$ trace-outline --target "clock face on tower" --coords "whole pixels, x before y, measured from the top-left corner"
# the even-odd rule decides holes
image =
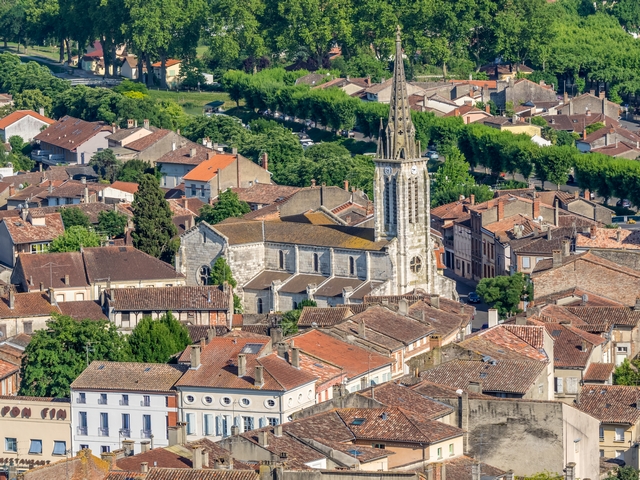
[[[417,170],[418,170],[416,165],[413,165],[411,168],[411,172],[414,176],[417,172]]]
[[[384,173],[387,175],[391,175],[392,171],[391,167],[388,167],[388,166],[384,168]]]

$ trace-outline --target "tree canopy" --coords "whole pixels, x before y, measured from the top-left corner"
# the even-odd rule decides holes
[[[203,205],[197,218],[197,221],[205,221],[210,224],[215,224],[232,217],[240,217],[245,214],[250,212],[249,206],[246,202],[238,200],[238,195],[230,189],[228,189],[219,194],[217,202],[212,205]]]
[[[70,227],[79,226],[89,229],[92,227],[89,217],[78,207],[68,207],[62,208],[59,212],[62,218],[65,229],[69,229]]]
[[[520,312],[519,303],[532,297],[532,285],[522,273],[519,272],[510,276],[497,276],[493,278],[483,278],[479,283],[476,289],[479,296],[488,304],[493,308],[496,308],[501,316],[503,317]]]
[[[49,252],[70,252],[79,251],[81,247],[100,247],[102,242],[102,237],[92,229],[80,225],[76,225],[65,229],[64,233],[53,240],[48,248]]]
[[[187,328],[168,312],[159,319],[154,321],[151,317],[143,317],[132,331],[128,339],[128,343],[133,361],[153,363],[166,363],[175,354],[185,349],[191,342]]]

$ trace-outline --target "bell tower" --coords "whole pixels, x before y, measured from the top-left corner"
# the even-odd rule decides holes
[[[426,158],[421,157],[420,145],[416,143],[414,126],[411,119],[401,45],[400,26],[397,30],[395,60],[388,122],[385,129],[381,120],[377,153],[375,158],[374,191],[375,240],[390,240],[397,238],[396,286],[398,295],[417,288],[421,288],[431,292],[430,285],[435,266],[432,251],[430,235],[430,189]]]

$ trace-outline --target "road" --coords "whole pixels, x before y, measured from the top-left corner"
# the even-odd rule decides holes
[[[456,281],[456,289],[462,303],[468,303],[467,297],[470,292],[475,291],[475,284],[470,280],[461,278],[449,269],[444,269],[444,275]],[[484,303],[480,303],[478,304],[468,304],[476,307],[476,313],[472,322],[472,330],[475,331],[481,329],[483,325],[487,324],[487,317],[488,305]]]

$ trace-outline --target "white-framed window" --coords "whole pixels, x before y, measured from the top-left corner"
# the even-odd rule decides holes
[[[600,426],[599,429],[599,439],[600,441],[604,441],[604,430],[603,426]]]
[[[558,393],[563,393],[564,389],[563,388],[563,378],[561,377],[555,377],[555,392]]]
[[[449,448],[449,456],[453,456],[455,454],[454,451],[454,445],[455,444],[451,443],[448,448]]]
[[[247,432],[253,430],[254,428],[254,418],[250,416],[243,416],[242,419],[243,428],[243,432]]]
[[[268,424],[273,427],[279,425],[279,418],[277,417],[267,417]]]
[[[615,432],[614,441],[619,442],[623,442],[625,439],[625,429],[620,427],[615,427]]]
[[[442,453],[442,449],[441,447],[437,449],[437,457],[438,459],[442,459],[443,457]]]
[[[7,437],[5,439],[5,452],[17,452],[17,438]]]
[[[202,398],[202,402],[206,405],[209,405],[213,403],[213,397],[207,395]]]
[[[223,406],[228,406],[232,404],[232,399],[229,397],[224,396],[226,397],[221,397],[220,402]]]
[[[196,432],[196,422],[195,413],[187,413],[186,416],[186,421],[187,425],[186,426],[187,434],[190,435],[194,435]]]
[[[522,260],[522,267],[526,269],[529,269],[530,267],[530,257],[523,257]]]
[[[240,405],[244,407],[247,407],[251,405],[251,401],[249,398],[245,397],[242,397],[240,401]]]
[[[267,399],[265,402],[265,406],[270,409],[275,407],[276,405],[276,403],[274,399]]]
[[[66,448],[66,441],[54,441],[54,446],[53,450],[52,455],[58,455],[62,456],[66,455],[67,451]]]
[[[185,399],[185,403],[190,404],[191,404],[195,401],[195,397],[192,395],[187,395],[183,398]]]

